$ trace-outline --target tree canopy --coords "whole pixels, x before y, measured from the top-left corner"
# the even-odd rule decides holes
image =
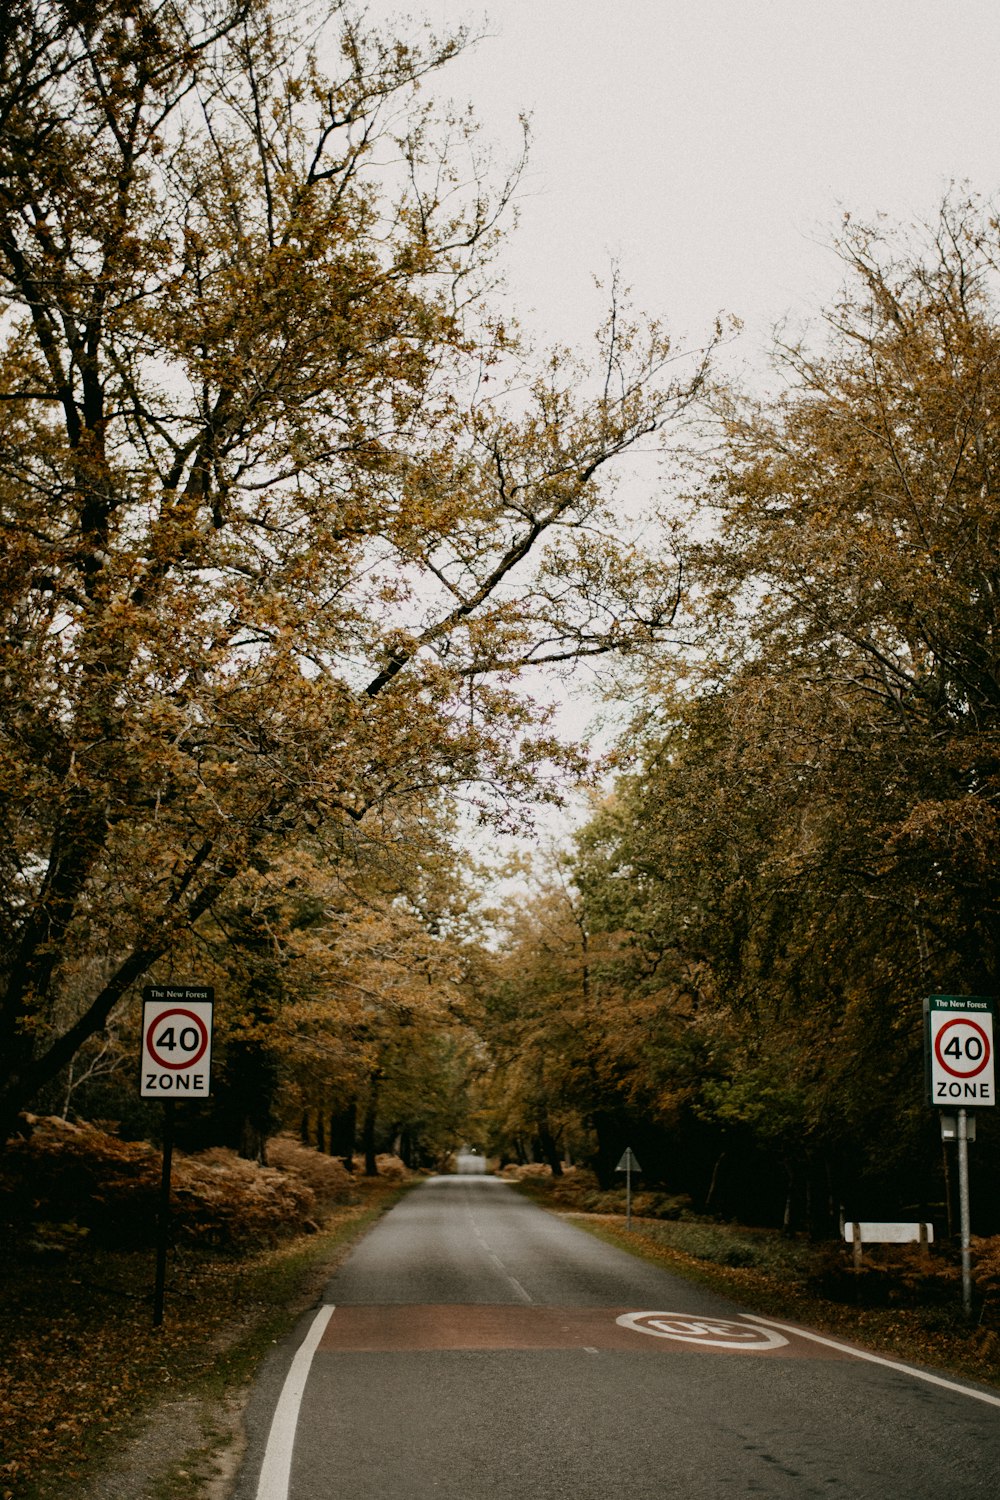
[[[346,4],[334,3],[318,28],[268,0],[16,0],[7,8],[0,74],[0,522],[4,531],[0,847],[2,1127],[108,1018],[119,1000],[246,879],[276,871],[289,842],[305,836],[342,858],[353,837],[393,839],[458,792],[499,821],[560,753],[540,709],[514,688],[522,667],[624,649],[668,630],[677,604],[673,575],[622,539],[602,477],[608,464],[684,409],[702,383],[703,356],[679,374],[665,332],[632,319],[618,294],[587,366],[563,354],[534,361],[489,295],[516,173],[491,183],[470,117],[435,119],[416,86],[466,44],[464,33],[418,46],[368,32]]]
[[[109,1065],[108,1023],[127,1039],[124,1003],[144,977],[197,976],[223,995],[220,1108],[248,1151],[261,1150],[278,1092],[309,1134],[348,1158],[387,1139],[429,1160],[460,1130],[503,1153],[589,1157],[606,1180],[626,1143],[670,1185],[716,1205],[751,1193],[815,1215],[848,1193],[922,1194],[934,1129],[921,1101],[919,998],[930,990],[990,994],[998,985],[1000,636],[996,479],[1000,450],[1000,235],[990,206],[952,194],[929,229],[905,232],[845,220],[839,242],[847,279],[820,338],[778,340],[782,392],[765,400],[708,381],[713,342],[681,359],[660,323],[635,316],[616,278],[590,354],[532,351],[501,294],[502,253],[521,163],[498,175],[468,113],[434,111],[419,86],[472,40],[467,32],[410,42],[371,31],[345,0],[311,19],[275,0],[12,0],[0,60],[0,965],[0,1134],[56,1078],[63,1098]],[[484,941],[458,827],[469,814],[503,829],[583,762],[522,683],[529,669],[626,656],[640,705],[617,753],[620,778],[553,876]],[[615,462],[698,406],[716,440],[682,475],[694,524],[630,538],[614,491]]]
[[[600,1034],[587,1043],[607,1058],[619,1054],[627,1016],[643,1026],[602,1109],[618,1109],[617,1148],[654,1123],[659,1135],[645,1151],[651,1170],[701,1199],[748,1213],[775,1212],[775,1180],[791,1208],[827,1222],[847,1196],[879,1213],[940,1192],[936,1121],[923,1102],[921,998],[928,993],[994,994],[998,977],[998,529],[1000,241],[990,208],[952,196],[923,233],[845,223],[840,247],[848,276],[842,296],[828,312],[822,346],[784,339],[776,350],[785,388],[772,402],[716,391],[719,444],[691,481],[697,524],[686,556],[693,649],[682,669],[654,664],[641,681],[641,707],[618,761],[633,764],[578,840],[574,877],[593,952],[604,952],[591,977]],[[523,1015],[537,1014],[532,990],[524,987]],[[564,1038],[550,1029],[548,1045],[559,1056]]]

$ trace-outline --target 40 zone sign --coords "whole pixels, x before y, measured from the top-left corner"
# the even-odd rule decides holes
[[[205,1097],[210,1093],[213,993],[212,988],[187,986],[149,986],[144,991],[140,1093],[145,1098]]]
[[[996,1103],[994,1057],[994,1002],[990,997],[934,995],[925,1002],[928,1070],[931,1104],[950,1107],[991,1107]]]

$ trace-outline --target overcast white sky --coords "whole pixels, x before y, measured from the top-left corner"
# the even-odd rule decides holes
[[[746,357],[755,364],[776,319],[813,312],[838,286],[840,271],[824,244],[844,207],[859,217],[882,210],[894,216],[931,216],[949,179],[966,179],[987,195],[1000,185],[1000,5],[982,0],[609,0],[494,0],[484,7],[453,0],[416,0],[404,10],[443,29],[485,21],[490,36],[441,75],[439,86],[456,99],[473,101],[490,137],[513,147],[519,110],[532,115],[534,143],[529,172],[520,196],[521,228],[509,246],[508,268],[517,303],[539,332],[569,343],[587,338],[601,311],[590,281],[616,257],[641,306],[662,316],[678,334],[698,338],[720,308],[744,319]],[[372,0],[367,14],[379,24],[402,9],[384,0]]]
[[[763,369],[770,329],[789,314],[794,324],[815,315],[840,286],[841,269],[828,243],[845,209],[855,217],[932,218],[950,180],[965,181],[988,197],[1000,187],[1000,4],[986,0],[497,0],[478,6],[459,0],[369,0],[368,19],[381,26],[401,11],[447,31],[466,20],[490,35],[438,77],[438,93],[473,105],[501,156],[517,149],[519,111],[532,116],[533,149],[519,197],[520,227],[509,243],[505,261],[514,304],[539,342],[586,343],[604,308],[592,280],[617,260],[640,308],[661,317],[681,341],[700,342],[719,310],[739,316],[745,331],[726,359],[753,375]],[[566,726],[579,731],[591,713],[577,686],[562,713]]]

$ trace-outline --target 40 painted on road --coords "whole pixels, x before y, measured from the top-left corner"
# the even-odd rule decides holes
[[[775,1330],[739,1321],[658,1311],[624,1313],[615,1320],[621,1326],[640,1333],[690,1344],[750,1352],[762,1352],[788,1345],[788,1340]]]

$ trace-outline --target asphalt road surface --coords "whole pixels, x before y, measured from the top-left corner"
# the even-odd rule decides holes
[[[249,1445],[235,1500],[601,1500],[649,1497],[714,1500],[724,1497],[850,1497],[855,1500],[967,1500],[1000,1496],[1000,1397],[986,1389],[860,1354],[845,1345],[755,1314],[614,1248],[532,1205],[492,1177],[433,1178],[406,1196],[354,1249],[315,1308],[264,1370],[248,1413]]]

